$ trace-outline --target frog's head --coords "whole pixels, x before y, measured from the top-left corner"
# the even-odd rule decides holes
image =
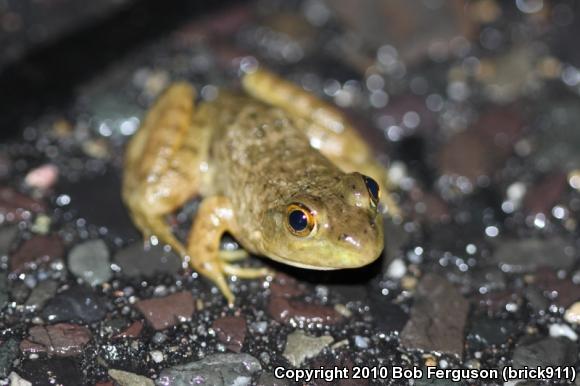
[[[325,187],[320,193],[300,192],[294,195],[289,201],[268,210],[263,217],[262,230],[262,252],[274,260],[290,265],[306,268],[325,270],[360,267],[369,264],[378,258],[383,248],[383,235],[382,216],[378,208],[380,191],[378,183],[372,179],[359,173],[344,174],[333,186]]]

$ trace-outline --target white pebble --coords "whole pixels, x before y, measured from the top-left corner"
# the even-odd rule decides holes
[[[579,338],[577,334],[572,328],[565,324],[552,324],[549,328],[549,332],[551,337],[559,337],[563,336],[568,338],[573,341],[575,341]]]
[[[26,185],[35,188],[42,190],[46,190],[53,186],[58,178],[59,170],[55,165],[50,164],[46,164],[32,170],[26,175],[25,180]]]
[[[580,324],[580,302],[576,302],[567,309],[564,315],[564,319],[568,322],[574,324]]]
[[[398,258],[394,260],[393,260],[389,266],[387,272],[387,276],[390,278],[395,279],[399,279],[403,277],[406,273],[407,271],[406,266],[402,259]]]
[[[162,352],[157,350],[153,351],[151,351],[150,354],[152,359],[155,363],[159,363],[163,361],[164,360],[164,356]]]
[[[369,344],[369,342],[368,338],[356,335],[355,337],[354,335],[355,345],[356,347],[361,349],[365,349],[368,348]]]

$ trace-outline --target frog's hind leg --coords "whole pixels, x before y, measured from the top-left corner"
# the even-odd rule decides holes
[[[154,235],[160,242],[168,244],[182,256],[186,256],[186,248],[176,239],[164,217],[175,210],[199,191],[200,177],[199,169],[190,165],[199,165],[201,157],[201,135],[193,134],[192,118],[194,107],[195,90],[187,83],[178,83],[171,86],[159,98],[147,113],[143,124],[128,144],[125,161],[125,172],[123,178],[123,198],[136,225],[143,234],[145,240],[149,240]]]
[[[381,202],[390,215],[400,216],[400,210],[388,192],[392,187],[386,170],[381,164],[377,162],[371,149],[341,111],[304,90],[296,85],[281,78],[265,70],[259,69],[252,73],[246,74],[242,80],[243,87],[249,94],[266,103],[283,109],[292,117],[299,117],[295,122],[296,126],[304,132],[309,139],[311,146],[317,149],[338,167],[345,172],[352,172],[357,171],[373,178],[378,181],[382,188],[387,194],[382,194]]]

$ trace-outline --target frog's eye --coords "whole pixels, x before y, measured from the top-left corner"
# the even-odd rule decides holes
[[[380,188],[377,182],[373,179],[367,176],[363,175],[363,179],[368,191],[370,198],[372,207],[376,207],[377,206],[380,199]]]
[[[287,211],[286,224],[291,233],[295,235],[300,237],[304,237],[310,235],[314,228],[316,223],[313,215],[310,209],[303,205],[298,203],[293,203],[287,206]]]

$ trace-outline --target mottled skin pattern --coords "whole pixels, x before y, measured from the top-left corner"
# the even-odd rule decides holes
[[[290,265],[321,270],[359,267],[374,261],[383,250],[382,215],[373,200],[361,173],[373,177],[383,189],[387,188],[386,171],[373,159],[371,151],[339,111],[297,87],[262,69],[245,76],[242,83],[247,94],[239,95],[222,91],[216,100],[194,106],[195,92],[190,85],[183,83],[174,84],[164,93],[149,111],[143,125],[128,145],[123,184],[123,197],[135,222],[146,238],[155,237],[173,247],[199,272],[215,282],[231,305],[235,299],[225,280],[225,274],[246,278],[255,278],[268,274],[266,269],[241,268],[230,263],[243,256],[219,252],[219,241],[224,232],[230,232],[246,250]],[[186,246],[175,238],[164,218],[196,194],[203,197]],[[297,203],[309,209],[314,221],[314,229],[307,236],[297,236],[288,226],[288,206]],[[397,213],[387,193],[380,198],[384,208]]]

